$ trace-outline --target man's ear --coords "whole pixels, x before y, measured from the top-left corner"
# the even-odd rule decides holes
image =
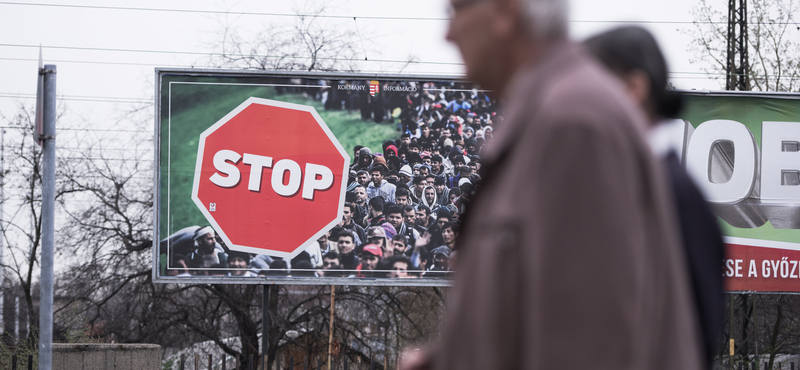
[[[524,26],[521,14],[523,10],[522,0],[492,0],[495,7],[493,29],[498,37],[505,38],[520,34],[524,32]]]

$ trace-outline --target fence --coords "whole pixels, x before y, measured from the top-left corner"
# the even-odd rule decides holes
[[[312,357],[310,362],[308,356],[296,359],[293,354],[286,357],[277,356],[271,368],[265,369],[265,361],[260,361],[251,355],[245,365],[240,357],[232,357],[224,355],[218,357],[216,363],[213,355],[203,355],[197,354],[191,355],[181,354],[177,368],[179,370],[302,370],[354,370],[366,368],[370,370],[394,370],[399,369],[399,358],[389,362],[384,358],[382,362],[371,358],[367,361],[361,361],[360,357],[353,363],[346,357],[333,361],[330,369],[327,365],[327,361],[320,357]]]

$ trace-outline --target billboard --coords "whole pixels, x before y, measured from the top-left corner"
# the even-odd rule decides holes
[[[676,131],[683,136],[680,148],[687,171],[699,185],[718,217],[726,241],[726,255],[724,263],[725,286],[727,291],[780,292],[800,292],[800,96],[789,94],[767,94],[732,92],[709,93],[685,92],[686,106],[682,115],[682,130]]]
[[[406,285],[449,286],[452,273],[448,263],[459,227],[459,218],[478,179],[481,146],[491,138],[497,103],[474,84],[445,77],[260,72],[205,70],[157,70],[156,75],[156,154],[154,282],[171,282],[256,284]]]
[[[481,147],[492,138],[492,127],[499,119],[496,101],[473,84],[448,77],[184,70],[156,70],[156,156],[154,282],[449,286],[453,241],[458,232],[460,216],[478,179]],[[682,91],[686,104],[681,119],[662,127],[661,139],[674,148],[716,212],[727,244],[724,272],[727,291],[800,292],[800,96],[788,94]]]

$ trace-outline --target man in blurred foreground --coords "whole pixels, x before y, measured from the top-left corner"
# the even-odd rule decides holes
[[[505,105],[505,123],[495,129],[493,141],[482,153],[486,185],[470,206],[459,245],[458,273],[440,342],[429,352],[420,352],[407,357],[406,368],[415,369],[651,369],[695,370],[701,367],[699,333],[674,215],[662,172],[643,138],[646,125],[642,114],[624,94],[621,84],[567,38],[566,0],[452,0],[448,39],[458,46],[465,62],[468,78],[501,95]]]

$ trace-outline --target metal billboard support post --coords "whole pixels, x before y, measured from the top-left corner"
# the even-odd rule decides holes
[[[46,65],[38,72],[44,75],[44,87],[43,134],[40,139],[43,143],[43,178],[42,201],[42,242],[40,288],[40,317],[39,340],[39,370],[52,370],[53,311],[54,217],[55,179],[55,144],[56,96],[56,65]]]
[[[269,329],[270,325],[269,316],[270,287],[269,285],[268,285],[263,285],[262,304],[262,369],[267,369],[267,359],[269,340]]]
[[[331,301],[330,306],[329,332],[328,352],[328,356],[327,363],[328,369],[332,369],[332,351],[333,341],[334,321],[335,285],[331,285],[331,290],[330,297]]]

